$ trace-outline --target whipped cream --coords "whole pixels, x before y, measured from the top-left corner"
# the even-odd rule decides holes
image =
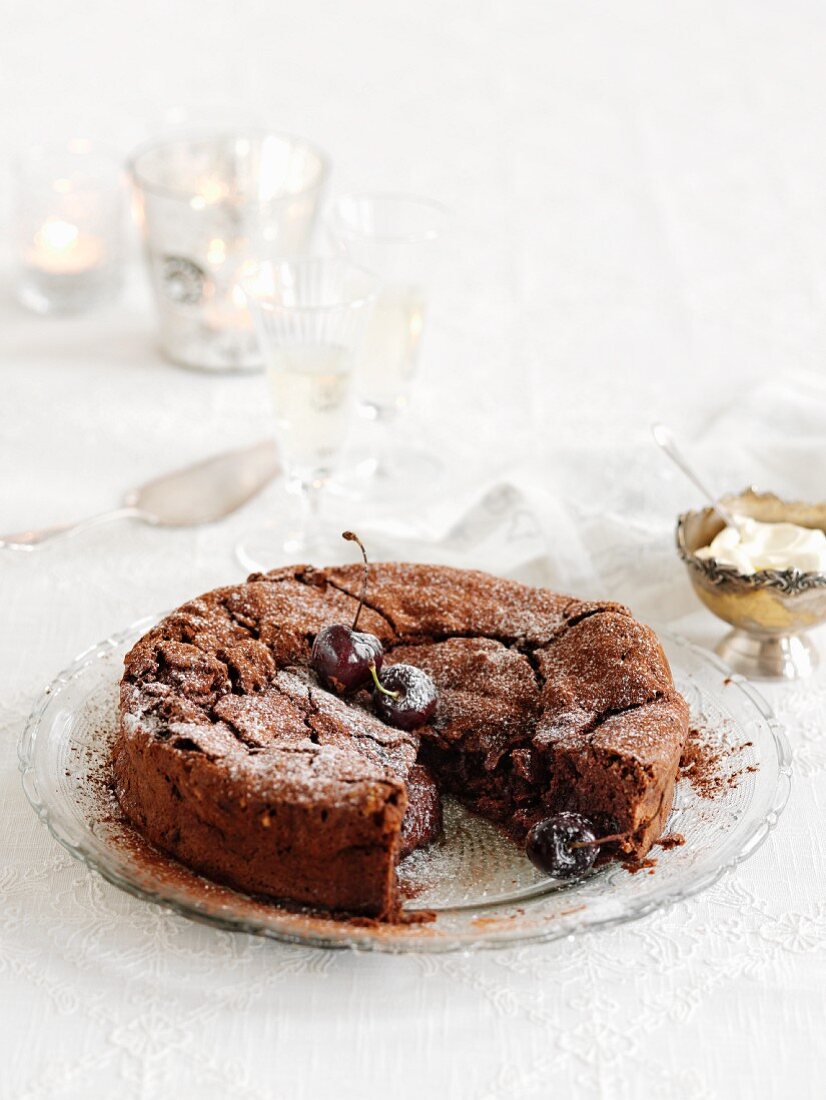
[[[695,551],[695,557],[705,560],[713,559],[719,564],[736,568],[740,573],[749,575],[762,570],[797,570],[801,572],[826,572],[826,535],[822,530],[803,527],[789,523],[766,523],[742,516],[739,528],[728,526],[718,533],[710,545]]]

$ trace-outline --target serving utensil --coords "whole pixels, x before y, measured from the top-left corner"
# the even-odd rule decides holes
[[[65,523],[0,537],[0,549],[32,551],[46,543],[74,535],[117,520],[134,519],[155,526],[186,527],[215,522],[237,510],[266,486],[281,470],[275,442],[266,440],[249,447],[222,453],[154,479],[125,494],[122,506],[72,523]]]
[[[741,522],[738,517],[722,504],[719,499],[706,486],[692,466],[687,461],[678,448],[672,431],[665,425],[656,421],[651,427],[652,434],[655,441],[660,448],[709,501],[713,510],[723,519],[726,525],[739,530],[741,526]]]

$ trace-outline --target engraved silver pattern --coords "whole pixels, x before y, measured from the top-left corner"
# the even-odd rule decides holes
[[[160,279],[162,288],[167,297],[178,303],[188,305],[197,305],[202,299],[208,276],[202,267],[192,260],[178,256],[164,256],[160,263]]]
[[[714,559],[700,559],[689,547],[687,536],[687,524],[699,515],[695,512],[686,512],[678,517],[675,536],[678,553],[685,564],[714,586],[729,586],[733,591],[775,588],[786,594],[791,595],[826,587],[826,573],[790,570],[760,570],[752,574],[743,574],[734,567],[717,563]],[[822,505],[808,505],[802,502],[785,502],[772,493],[761,493],[750,487],[739,495],[723,498],[729,507],[739,504],[745,507],[746,515],[756,511],[755,518],[763,518],[761,513],[767,510],[774,514],[781,512],[789,515],[788,522],[799,522],[809,514],[813,526],[819,526],[826,518],[826,508]]]

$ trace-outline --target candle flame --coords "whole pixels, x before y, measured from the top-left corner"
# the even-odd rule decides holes
[[[75,225],[56,218],[51,218],[46,220],[41,228],[35,235],[34,242],[39,249],[56,252],[65,252],[70,250],[78,243],[79,231]]]
[[[219,265],[225,261],[227,249],[226,242],[218,237],[209,242],[207,250],[207,259],[210,264]]]
[[[203,209],[207,206],[221,201],[226,198],[229,192],[226,183],[218,179],[207,178],[201,181],[197,192],[190,200],[191,207],[195,209]]]

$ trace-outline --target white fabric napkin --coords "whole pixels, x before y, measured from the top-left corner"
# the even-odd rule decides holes
[[[760,489],[773,491],[793,499],[815,501],[823,499],[826,488],[826,377],[799,372],[791,372],[782,379],[765,381],[715,418],[697,440],[697,457],[705,456],[707,447],[710,461],[719,464],[720,474],[729,477],[720,484],[736,487],[751,484]]]
[[[673,545],[678,513],[704,505],[697,492],[655,447],[653,441],[594,449],[591,442],[580,451],[549,452],[544,468],[522,463],[478,485],[467,484],[440,496],[436,506],[419,514],[418,527],[393,531],[400,553],[413,560],[435,560],[448,564],[472,566],[589,597],[608,597],[630,603],[636,612],[662,622],[688,615],[697,605]],[[826,380],[812,375],[794,374],[765,381],[714,417],[695,439],[685,440],[685,450],[717,492],[736,491],[751,485],[794,499],[822,500],[826,467]]]

